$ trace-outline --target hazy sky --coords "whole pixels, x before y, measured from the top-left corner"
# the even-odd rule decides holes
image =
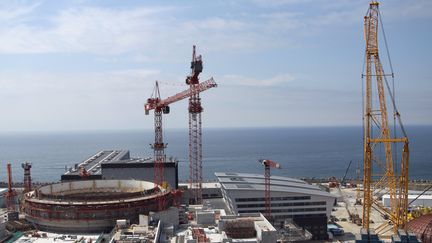
[[[203,127],[303,126],[361,125],[361,76],[364,52],[363,17],[368,7],[368,0],[265,0],[187,1],[120,1],[52,0],[48,1],[1,1],[0,9],[0,131],[19,130],[142,129],[152,129],[153,116],[144,116],[143,105],[152,92],[155,80],[160,80],[161,94],[165,97],[186,89],[184,79],[189,73],[192,45],[196,43],[198,52],[203,55],[204,65],[201,81],[213,76],[220,87],[202,93],[204,110]],[[395,72],[396,93],[399,109],[406,124],[432,124],[432,0],[385,0],[380,6]],[[166,127],[187,127],[187,99],[171,106],[171,112],[164,120]],[[380,55],[385,58],[383,47]]]

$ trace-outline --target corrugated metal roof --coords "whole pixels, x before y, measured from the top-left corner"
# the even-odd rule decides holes
[[[254,190],[265,191],[265,185],[264,176],[259,174],[237,173],[230,173],[218,172],[214,174],[216,175],[222,187],[227,190]],[[271,176],[270,187],[271,191],[289,192],[303,194],[324,196],[331,197],[336,197],[336,196],[320,189],[319,187],[309,184],[304,181],[292,178],[277,176]],[[242,186],[240,185],[248,185],[246,186]]]
[[[408,223],[408,229],[417,235],[418,238],[423,242],[432,242],[432,214],[426,214],[428,215],[423,215],[409,222]]]

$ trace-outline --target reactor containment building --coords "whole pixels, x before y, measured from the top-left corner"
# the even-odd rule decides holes
[[[31,222],[40,230],[44,230],[52,232],[88,232],[97,233],[110,231],[115,225],[116,220],[121,219],[130,220],[131,223],[136,223],[140,214],[148,215],[150,211],[158,211],[158,205],[157,201],[160,197],[164,197],[166,202],[166,208],[171,207],[173,200],[173,195],[171,190],[155,186],[153,182],[133,180],[87,180],[83,181],[73,181],[47,185],[25,194],[23,209],[27,220]]]

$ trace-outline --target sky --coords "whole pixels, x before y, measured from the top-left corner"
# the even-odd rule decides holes
[[[0,2],[0,131],[39,131],[117,129],[153,129],[153,115],[144,115],[143,104],[152,94],[155,81],[159,80],[162,97],[170,96],[188,88],[184,81],[190,70],[192,46],[197,44],[197,52],[203,56],[204,68],[200,81],[214,77],[219,86],[201,93],[203,108],[203,127],[361,126],[362,120],[362,72],[364,56],[363,18],[368,8],[369,0],[246,0],[194,1],[48,0],[33,1],[19,0]],[[411,125],[432,125],[432,46],[432,0],[385,0],[379,3],[395,77],[396,100],[404,123]],[[171,114],[164,116],[164,126],[168,128],[188,128],[187,99],[171,105]],[[385,71],[390,72],[383,44],[380,49]]]

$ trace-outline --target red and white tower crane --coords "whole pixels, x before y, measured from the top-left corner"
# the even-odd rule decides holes
[[[275,162],[271,160],[264,159],[257,162],[261,163],[264,167],[265,171],[264,175],[265,183],[265,216],[267,219],[271,219],[271,203],[270,178],[271,174],[270,173],[271,168],[275,168],[280,169],[280,164]]]
[[[202,127],[201,114],[203,110],[200,97],[198,92],[194,92],[189,98],[189,157],[190,165],[189,172],[190,204],[202,204]],[[186,84],[190,85],[190,90],[194,90],[198,88],[200,84],[199,81],[199,75],[203,69],[203,65],[201,55],[196,56],[196,47],[194,44],[191,65],[191,74],[186,79]]]
[[[155,140],[151,146],[154,151],[154,182],[155,186],[159,185],[165,188],[167,187],[166,183],[164,179],[164,168],[165,156],[164,149],[166,148],[166,144],[163,142],[162,121],[162,113],[167,114],[169,113],[169,108],[168,104],[163,105],[161,101],[159,87],[157,80],[156,82],[152,97],[147,100],[147,104],[145,106],[146,115],[150,114],[148,109],[154,106]],[[160,210],[164,209],[166,203],[164,197],[159,197],[158,205],[158,209]]]
[[[164,179],[164,169],[165,155],[164,151],[167,145],[163,141],[162,118],[162,113],[168,114],[170,110],[169,106],[170,104],[198,94],[206,90],[217,86],[216,82],[211,77],[210,79],[197,85],[192,89],[185,90],[175,95],[162,100],[160,96],[159,86],[157,81],[152,97],[148,99],[144,107],[146,116],[149,114],[150,110],[154,110],[155,132],[155,142],[151,146],[154,151],[154,181],[155,185],[159,185],[165,188],[168,187]],[[166,203],[164,197],[160,197],[158,204],[159,209],[163,209]]]

